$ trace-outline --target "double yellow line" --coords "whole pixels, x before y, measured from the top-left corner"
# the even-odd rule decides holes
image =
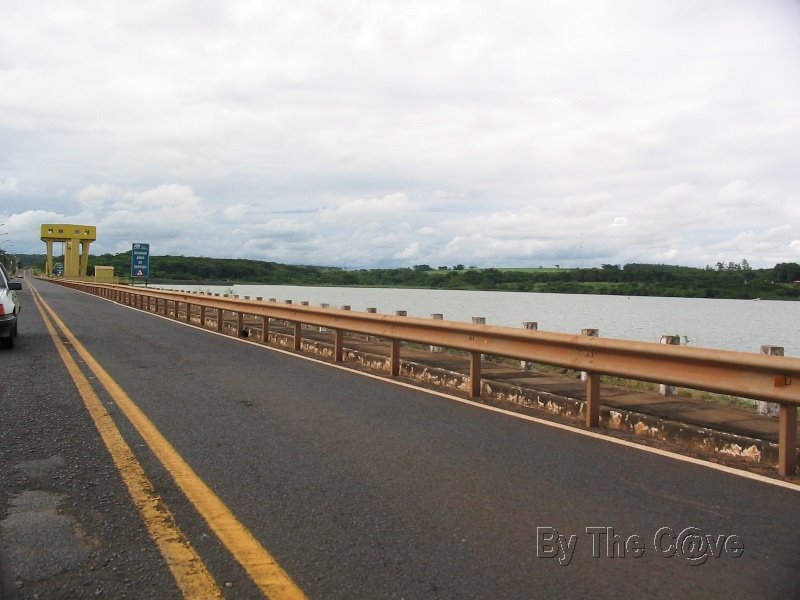
[[[222,598],[222,593],[202,559],[193,548],[169,509],[156,493],[154,487],[81,369],[59,336],[59,330],[142,437],[148,446],[222,543],[242,566],[267,599],[300,600],[307,597],[263,546],[193,470],[125,392],[84,347],[28,280],[38,310],[52,339],[123,479],[134,503],[140,512],[150,535],[158,547],[185,598],[210,599]]]

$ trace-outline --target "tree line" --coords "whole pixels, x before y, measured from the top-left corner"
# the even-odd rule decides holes
[[[719,263],[701,268],[670,265],[633,263],[622,265],[605,264],[598,268],[547,268],[511,269],[466,267],[460,264],[452,267],[421,265],[405,268],[347,269],[342,268],[284,264],[268,261],[177,256],[151,256],[150,270],[151,282],[195,282],[224,284],[245,283],[383,287],[403,287],[466,290],[496,290],[555,293],[580,293],[626,295],[753,299],[800,299],[800,266],[796,263],[781,263],[770,269],[753,269],[746,260],[736,263]],[[126,279],[130,273],[130,252],[89,256],[89,274],[93,273],[94,265],[114,266],[116,275]],[[27,257],[30,265],[35,264],[33,257]]]

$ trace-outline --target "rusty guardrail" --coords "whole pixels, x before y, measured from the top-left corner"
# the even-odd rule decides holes
[[[302,324],[318,326],[333,330],[334,362],[343,361],[343,332],[354,332],[388,339],[391,343],[390,372],[393,377],[400,373],[400,341],[437,345],[470,352],[470,388],[473,398],[481,395],[480,356],[486,354],[553,365],[588,372],[585,426],[594,428],[599,424],[600,375],[609,375],[779,403],[779,471],[781,475],[794,475],[797,465],[797,408],[800,404],[800,359],[788,357],[558,333],[488,325],[380,314],[207,295],[202,293],[178,292],[118,285],[58,280],[53,282],[148,311],[178,318],[180,305],[185,306],[185,321],[191,321],[192,306],[199,307],[201,324],[205,329],[209,310],[214,311],[217,331],[223,331],[223,312],[235,313],[240,331],[245,315],[262,318],[263,343],[268,341],[269,321],[274,319],[293,323],[294,350],[301,350]]]

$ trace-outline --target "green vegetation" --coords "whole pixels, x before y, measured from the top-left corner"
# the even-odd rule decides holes
[[[770,269],[752,269],[746,260],[700,268],[652,264],[603,265],[599,268],[491,268],[481,269],[460,264],[451,267],[422,265],[406,268],[346,270],[341,268],[292,265],[256,260],[174,256],[151,256],[151,282],[255,283],[336,286],[396,287],[462,290],[490,290],[559,293],[578,293],[635,296],[667,296],[713,298],[799,300],[800,293],[800,266],[796,263],[781,263]],[[93,272],[94,265],[114,265],[116,274],[124,278],[130,273],[130,252],[112,255],[89,256],[89,274]],[[44,256],[25,256],[27,266],[43,265]]]

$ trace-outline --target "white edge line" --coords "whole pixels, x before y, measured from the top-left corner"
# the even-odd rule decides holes
[[[322,360],[318,358],[270,346],[243,338],[234,337],[220,332],[120,303],[110,299],[83,292],[96,298],[110,302],[116,305],[163,319],[176,324],[186,326],[208,333],[220,336],[231,341],[250,344],[263,349],[277,352],[383,382],[436,396],[477,408],[497,413],[610,443],[723,472],[728,474],[795,491],[800,493],[800,485],[787,481],[772,478],[697,458],[613,437],[597,432],[578,428],[568,425],[500,408],[449,394],[351,368]]]

